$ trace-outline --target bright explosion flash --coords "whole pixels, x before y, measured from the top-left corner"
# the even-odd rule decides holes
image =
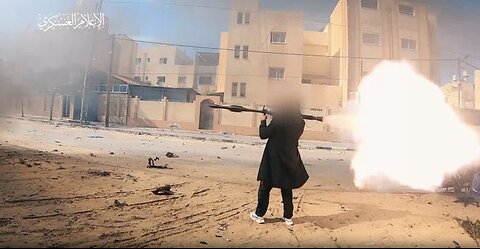
[[[441,185],[446,175],[451,174],[477,159],[480,154],[480,147],[477,134],[459,119],[452,109],[446,102],[443,94],[439,87],[417,73],[406,63],[381,62],[372,73],[364,78],[359,87],[359,100],[355,123],[354,135],[358,141],[358,146],[351,165],[355,175],[354,183],[358,188],[382,191],[394,190],[401,186],[406,186],[413,189],[420,190],[433,191]]]

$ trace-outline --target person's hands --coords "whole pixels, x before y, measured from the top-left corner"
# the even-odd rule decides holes
[[[263,120],[267,120],[268,116],[268,115],[264,113],[263,116]]]

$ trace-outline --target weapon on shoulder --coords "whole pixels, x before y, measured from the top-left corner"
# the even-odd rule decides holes
[[[264,108],[260,110],[248,108],[238,105],[222,105],[212,104],[208,106],[212,107],[210,108],[221,109],[226,109],[232,112],[252,112],[273,115],[273,112],[270,111]],[[302,114],[303,119],[308,120],[313,120],[323,122],[323,117],[319,117],[311,115]]]

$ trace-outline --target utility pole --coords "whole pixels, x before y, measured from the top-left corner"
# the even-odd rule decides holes
[[[462,88],[461,90],[462,84],[461,66],[461,62],[460,58],[457,62],[458,78],[457,76],[458,86],[458,108],[461,109],[462,107],[461,103],[462,101],[462,96],[461,98],[462,92]]]
[[[88,78],[88,74],[89,74],[92,67],[92,63],[95,50],[95,45],[98,31],[96,29],[92,32],[94,32],[93,36],[90,50],[89,61],[86,65],[84,73],[83,85],[82,90],[81,106],[80,115],[80,122],[82,125],[85,121],[86,116],[87,112],[87,108],[85,98],[86,91]],[[100,0],[100,1],[97,7],[97,12],[100,13],[102,9],[103,1],[104,0]]]
[[[112,34],[112,39],[110,55],[110,63],[109,67],[107,80],[106,87],[106,101],[105,120],[105,127],[109,127],[109,123],[110,103],[110,94],[111,90],[110,87],[110,83],[112,76],[112,70],[114,55],[115,35],[116,34]]]

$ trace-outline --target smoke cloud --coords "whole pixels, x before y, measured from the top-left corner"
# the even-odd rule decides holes
[[[444,96],[439,87],[416,72],[407,63],[381,62],[372,73],[364,78],[359,87],[359,99],[355,117],[354,134],[358,146],[351,165],[355,175],[354,182],[358,188],[382,191],[398,190],[401,186],[417,190],[434,191],[441,185],[447,175],[454,173],[475,160],[479,157],[480,147],[478,135],[464,123],[460,119],[452,109],[445,101]]]

